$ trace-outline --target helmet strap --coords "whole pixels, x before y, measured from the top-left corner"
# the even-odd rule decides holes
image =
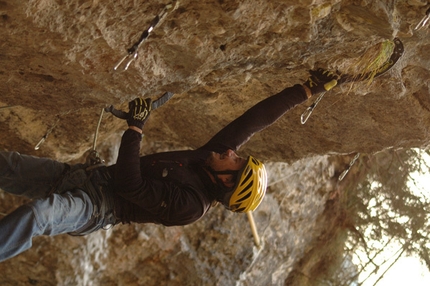
[[[212,167],[207,166],[203,167],[205,168],[211,173],[214,178],[216,182],[216,184],[222,192],[217,196],[220,201],[222,202],[224,198],[225,193],[229,192],[233,189],[224,185],[224,182],[217,176],[220,175],[237,175],[238,171],[230,170],[220,171],[216,171],[211,168]]]

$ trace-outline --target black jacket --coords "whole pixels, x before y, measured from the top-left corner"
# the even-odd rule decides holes
[[[250,139],[252,135],[271,125],[287,111],[296,105],[306,100],[306,94],[300,84],[286,89],[258,103],[220,131],[203,146],[195,150],[160,153],[139,157],[140,143],[143,136],[135,131],[128,129],[123,135],[116,165],[108,167],[114,172],[115,186],[115,209],[117,217],[123,222],[135,222],[144,223],[149,222],[162,224],[168,226],[189,224],[198,220],[208,211],[212,203],[216,198],[217,189],[202,168],[211,151],[222,153],[228,149],[237,150]]]

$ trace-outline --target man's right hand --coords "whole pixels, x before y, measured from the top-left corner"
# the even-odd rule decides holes
[[[140,129],[142,129],[145,123],[149,117],[151,110],[151,106],[152,100],[149,98],[144,99],[142,98],[135,98],[135,99],[129,102],[129,117],[127,120],[128,125],[130,126],[134,126]]]
[[[331,89],[335,86],[337,85],[337,80],[341,79],[340,78],[340,75],[336,72],[331,72],[320,68],[316,70],[310,70],[310,76],[306,82],[303,84],[309,89],[313,95],[323,92],[325,92]]]

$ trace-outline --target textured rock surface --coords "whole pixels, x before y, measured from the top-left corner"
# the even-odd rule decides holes
[[[177,95],[164,107],[153,113],[146,127],[143,152],[150,152],[164,148],[195,148],[206,142],[216,131],[258,101],[291,85],[305,81],[310,68],[320,67],[345,70],[371,46],[396,36],[403,40],[406,52],[393,70],[368,85],[364,83],[338,87],[326,95],[305,125],[300,124],[300,116],[309,104],[304,104],[291,111],[270,128],[255,136],[240,152],[244,155],[250,153],[267,161],[289,163],[274,166],[272,182],[282,177],[287,184],[272,186],[264,203],[254,216],[265,243],[261,250],[253,249],[251,233],[244,217],[231,214],[218,207],[201,221],[191,226],[167,228],[153,225],[123,226],[83,238],[65,236],[35,239],[33,249],[14,259],[0,264],[0,281],[2,285],[28,284],[49,285],[101,284],[106,285],[161,284],[178,285],[231,285],[237,282],[242,285],[282,285],[293,265],[303,254],[313,235],[319,231],[315,224],[328,193],[334,188],[333,175],[337,172],[325,155],[376,152],[387,148],[424,147],[429,146],[430,86],[430,30],[413,31],[429,5],[425,0],[393,1],[321,1],[317,0],[297,1],[256,0],[252,1],[183,1],[153,32],[139,50],[139,57],[127,71],[114,71],[113,67],[168,2],[152,1],[70,1],[40,0],[20,1],[0,1],[0,107],[13,106],[0,109],[1,148],[68,161],[79,161],[91,146],[100,110],[109,104],[125,108],[127,102],[135,96],[158,96],[169,89]],[[99,136],[99,147],[108,161],[114,161],[118,140],[126,124],[105,114]],[[7,213],[24,200],[1,193],[0,212]],[[37,152],[33,148],[45,133],[52,131]]]

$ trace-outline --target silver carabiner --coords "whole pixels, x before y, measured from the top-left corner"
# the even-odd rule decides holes
[[[127,58],[131,57],[131,58],[126,64],[124,68],[124,70],[127,70],[132,62],[137,58],[138,54],[138,52],[136,51],[132,54],[128,54],[123,57],[117,64],[114,68],[114,70],[117,70],[121,65]]]
[[[46,133],[36,145],[34,148],[34,150],[39,150],[41,145],[45,142],[46,139],[48,134]]]
[[[348,173],[352,167],[355,163],[358,158],[359,158],[360,154],[361,153],[357,153],[351,161],[348,168],[342,172],[338,179],[340,181],[342,181],[344,178]]]
[[[419,30],[426,26],[430,19],[430,8],[428,8],[426,12],[426,14],[422,19],[417,25],[415,28],[415,30]]]
[[[311,115],[313,111],[322,98],[325,94],[327,92],[322,92],[318,97],[315,102],[306,109],[301,116],[301,124],[305,124],[308,119]]]
[[[50,134],[57,125],[60,119],[58,117],[56,121],[52,126],[51,126],[43,136],[39,142],[38,142],[34,148],[34,150],[39,150],[41,145],[44,143]]]

